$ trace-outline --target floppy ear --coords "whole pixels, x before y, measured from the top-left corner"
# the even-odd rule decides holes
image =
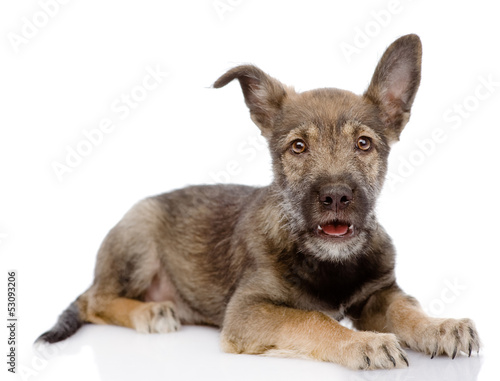
[[[382,116],[386,124],[386,131],[387,135],[392,142],[398,141],[401,132],[408,121],[410,116],[410,111],[418,88],[420,83],[421,73],[421,67],[422,47],[421,42],[418,36],[414,34],[409,34],[398,39],[389,46],[380,60],[376,68],[369,86],[364,95],[381,110]]]
[[[216,88],[221,88],[233,80],[238,79],[242,89],[246,104],[249,108],[252,120],[257,124],[266,138],[270,138],[272,131],[274,120],[280,111],[282,104],[287,95],[287,92],[284,85],[277,80],[269,76],[258,68],[252,65],[241,65],[230,70],[220,77],[213,85]]]

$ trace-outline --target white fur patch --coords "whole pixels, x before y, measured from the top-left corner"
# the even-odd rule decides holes
[[[366,232],[361,232],[356,236],[344,242],[333,242],[330,240],[324,239],[320,237],[311,237],[303,243],[308,252],[309,252],[319,259],[329,261],[343,261],[348,259],[353,255],[359,253],[364,243],[366,243]]]

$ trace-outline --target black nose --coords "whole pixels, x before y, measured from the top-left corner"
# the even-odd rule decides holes
[[[352,189],[348,186],[344,184],[336,184],[334,185],[329,185],[323,186],[320,190],[319,197],[319,201],[325,209],[338,211],[344,209],[352,202],[353,198],[353,193]]]

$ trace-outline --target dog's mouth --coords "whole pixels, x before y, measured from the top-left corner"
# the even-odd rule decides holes
[[[317,226],[317,232],[320,236],[328,238],[338,239],[349,238],[354,236],[355,232],[354,225],[350,223],[343,221],[334,220]]]

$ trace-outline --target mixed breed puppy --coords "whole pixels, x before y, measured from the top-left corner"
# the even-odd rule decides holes
[[[85,323],[112,324],[131,328],[144,333],[164,333],[178,330],[182,324],[201,324],[221,327],[221,346],[225,352],[304,357],[337,363],[355,369],[397,368],[409,366],[403,346],[434,356],[444,354],[453,358],[462,352],[470,356],[480,345],[475,326],[470,319],[440,319],[427,316],[417,301],[399,288],[395,278],[395,250],[389,236],[376,220],[375,204],[384,183],[390,146],[397,141],[410,116],[410,110],[420,83],[422,44],[416,34],[397,39],[386,51],[377,66],[368,89],[361,97],[345,90],[327,88],[298,93],[251,65],[237,66],[215,81],[214,88],[221,88],[235,79],[239,81],[251,117],[267,140],[271,151],[274,179],[269,186],[260,188],[237,185],[195,186],[148,198],[136,204],[108,234],[99,250],[93,284],[64,311],[53,328],[39,337],[38,341],[52,343],[67,339]],[[337,321],[349,317],[357,330],[348,329]]]

